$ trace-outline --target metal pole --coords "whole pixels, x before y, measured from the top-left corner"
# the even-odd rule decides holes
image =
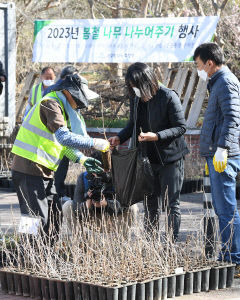
[[[206,175],[206,173],[204,170],[203,185],[204,190],[203,195],[203,201],[204,221],[204,225],[205,253],[207,257],[211,257],[213,256],[216,244],[216,231],[215,214],[214,209],[212,203],[211,188],[209,175]]]
[[[8,12],[7,8],[5,9],[4,10],[4,48],[5,66],[5,70],[7,77],[6,81],[5,82],[5,115],[7,118],[9,114],[8,109],[8,82],[9,74],[8,69],[9,71],[8,64]]]

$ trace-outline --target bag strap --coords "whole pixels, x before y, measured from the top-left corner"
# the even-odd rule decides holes
[[[131,148],[135,148],[136,146],[136,128],[137,116],[137,112],[139,101],[139,97],[135,96],[133,102],[134,100],[133,111],[133,117],[134,125],[132,137]]]

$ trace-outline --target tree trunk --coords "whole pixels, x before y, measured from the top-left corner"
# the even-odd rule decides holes
[[[123,74],[122,72],[123,64],[121,63],[112,63],[110,64],[111,70],[111,74],[112,76],[111,81],[113,82],[121,78],[122,78]],[[115,18],[122,18],[122,10],[116,9],[118,10],[113,10],[112,17]],[[122,7],[123,5],[123,0],[118,0],[117,3],[117,8]]]
[[[146,18],[147,14],[148,4],[149,4],[149,0],[143,0],[141,4],[141,8],[140,17],[145,18]]]

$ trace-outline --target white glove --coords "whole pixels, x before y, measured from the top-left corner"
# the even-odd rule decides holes
[[[213,159],[213,163],[215,170],[216,171],[220,173],[224,171],[227,165],[227,158],[228,152],[227,154],[227,149],[225,149],[218,147],[216,151]]]
[[[94,149],[98,150],[102,152],[104,152],[108,151],[110,147],[110,143],[106,140],[105,139],[95,138],[94,141]]]

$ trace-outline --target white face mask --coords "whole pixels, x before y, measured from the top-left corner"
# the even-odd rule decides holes
[[[208,75],[206,71],[202,69],[201,71],[197,69],[198,76],[203,80],[206,81],[208,77]]]
[[[141,93],[139,89],[135,87],[133,87],[133,89],[135,93],[136,96],[140,98],[141,97]]]
[[[46,87],[53,85],[54,84],[54,80],[43,80],[43,82],[44,86],[48,86]]]

